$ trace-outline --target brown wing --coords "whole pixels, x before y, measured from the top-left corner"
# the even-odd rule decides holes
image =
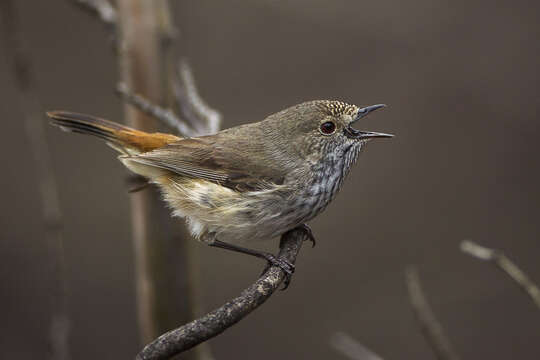
[[[213,135],[196,138],[183,139],[158,149],[129,158],[129,160],[145,165],[167,170],[182,176],[203,179],[217,183],[237,191],[252,191],[264,189],[283,183],[286,173],[284,169],[277,166],[271,166],[268,156],[273,156],[264,150],[264,144],[255,142],[252,136],[243,140],[239,137],[233,136],[226,132]]]

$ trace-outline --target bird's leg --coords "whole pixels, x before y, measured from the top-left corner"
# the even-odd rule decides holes
[[[237,252],[253,256],[264,259],[268,262],[268,265],[263,273],[263,274],[268,270],[270,266],[276,266],[280,268],[285,274],[285,289],[290,282],[290,279],[295,270],[295,265],[286,260],[278,258],[270,253],[252,249],[242,247],[214,239],[214,240],[208,243],[209,246],[216,247]]]

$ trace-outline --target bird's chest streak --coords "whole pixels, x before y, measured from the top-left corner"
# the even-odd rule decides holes
[[[294,205],[298,218],[296,219],[297,223],[307,222],[322,212],[338,193],[352,165],[357,159],[363,144],[351,144],[338,153],[329,152],[325,159],[312,165],[311,170],[311,175],[305,185],[299,191]]]
[[[312,178],[302,187],[298,193],[293,206],[296,210],[299,223],[308,221],[313,218],[325,209],[327,205],[331,202],[341,187],[343,180],[345,161],[344,159],[333,159],[322,164],[317,164],[312,167]]]

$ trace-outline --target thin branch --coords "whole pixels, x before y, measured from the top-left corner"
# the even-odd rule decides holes
[[[410,302],[417,320],[426,339],[431,346],[436,355],[439,360],[458,360],[459,357],[453,348],[440,323],[435,316],[431,308],[424,295],[420,282],[417,270],[413,267],[406,268],[406,283],[408,290]]]
[[[11,66],[18,97],[18,103],[23,115],[24,128],[29,141],[30,148],[33,159],[33,165],[41,202],[41,210],[44,223],[44,233],[47,239],[48,249],[52,263],[54,284],[50,297],[52,312],[50,331],[50,341],[53,359],[65,360],[70,358],[68,346],[69,326],[69,319],[67,313],[67,283],[65,273],[65,261],[63,241],[63,217],[60,207],[57,182],[53,169],[48,145],[46,140],[43,117],[44,112],[38,98],[33,65],[30,57],[23,45],[19,25],[19,15],[15,6],[15,1],[3,0],[0,4],[0,11],[4,52]]]
[[[256,282],[246,289],[236,298],[200,318],[162,335],[146,346],[137,356],[137,360],[151,360],[166,359],[183,352],[221,333],[238,322],[262,304],[276,291],[285,278],[284,272],[278,267],[272,265]],[[297,228],[286,233],[282,237],[278,258],[294,263],[304,241],[308,239],[307,231]]]
[[[172,110],[163,108],[153,103],[148,99],[131,91],[125,83],[119,83],[116,90],[122,99],[127,103],[133,106],[144,113],[157,119],[169,126],[176,129],[180,135],[188,137],[197,135],[193,129],[189,127],[186,123],[176,116]]]
[[[117,11],[108,0],[75,0],[75,4],[79,5],[82,9],[86,10],[95,16],[105,24],[113,29],[116,25],[117,19]]]
[[[330,339],[330,343],[332,347],[344,356],[352,360],[383,360],[381,357],[356,340],[346,333],[342,332],[336,332]]]
[[[504,272],[520,286],[531,298],[537,307],[540,308],[540,290],[536,284],[514,263],[499,250],[483,247],[469,240],[463,240],[460,245],[461,250],[466,253],[481,260],[487,261],[491,262]]]
[[[219,130],[222,119],[222,115],[216,110],[212,108],[203,100],[198,91],[191,68],[186,60],[182,59],[179,63],[176,81],[173,82],[173,91],[180,110],[184,116],[197,131],[199,135],[203,135],[214,134]]]

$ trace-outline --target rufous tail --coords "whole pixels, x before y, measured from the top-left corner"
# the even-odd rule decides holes
[[[180,140],[181,138],[170,134],[158,133],[149,133],[141,131],[103,119],[89,115],[64,111],[51,111],[46,114],[51,120],[51,124],[55,125],[66,131],[92,135],[100,138],[106,141],[111,147],[125,155],[133,155],[150,151],[164,146],[170,143]]]

